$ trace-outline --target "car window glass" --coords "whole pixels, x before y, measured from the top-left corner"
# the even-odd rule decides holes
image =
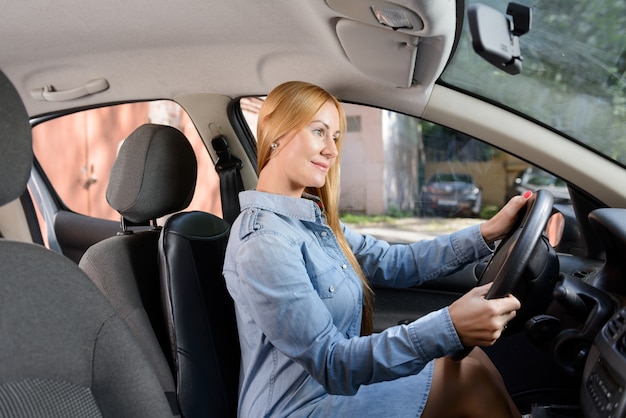
[[[105,196],[110,171],[122,142],[133,130],[145,123],[156,123],[174,126],[185,134],[194,148],[198,162],[198,176],[195,195],[187,210],[202,210],[221,216],[221,203],[219,191],[219,179],[209,154],[185,111],[177,104],[171,101],[153,101],[110,106],[78,112],[41,123],[33,128],[33,146],[36,157],[55,190],[63,202],[69,209],[82,214],[103,219],[119,220],[119,214],[108,205]]]
[[[474,54],[468,20],[464,21],[458,48],[442,76],[445,83],[513,109],[564,133],[614,161],[626,166],[626,142],[623,137],[626,126],[626,80],[624,76],[626,68],[626,2],[619,0],[598,1],[530,0],[521,2],[532,8],[532,23],[530,31],[518,39],[523,60],[523,68],[520,74],[510,76]],[[504,13],[510,2],[502,0],[468,0],[466,4],[482,3]]]
[[[351,104],[344,104],[347,118],[347,134],[342,146],[341,165],[341,209],[344,221],[368,224],[393,223],[395,227],[423,231],[426,237],[455,230],[491,217],[513,196],[529,190],[549,189],[559,203],[569,203],[569,194],[564,181],[505,152],[469,136],[426,121],[389,111]],[[262,98],[246,98],[241,100],[241,108],[252,132],[256,132],[257,115]],[[366,231],[377,235],[376,229]],[[407,236],[407,241],[413,240],[415,236]]]

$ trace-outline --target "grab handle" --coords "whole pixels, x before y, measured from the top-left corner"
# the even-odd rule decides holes
[[[103,78],[97,78],[99,79],[90,80],[82,86],[71,89],[63,90],[56,90],[53,86],[49,85],[41,88],[31,89],[31,97],[36,100],[53,102],[74,100],[104,91],[109,88],[109,84],[107,80]]]

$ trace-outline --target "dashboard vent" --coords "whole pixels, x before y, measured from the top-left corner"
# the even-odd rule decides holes
[[[605,333],[608,338],[614,341],[622,334],[625,329],[626,323],[626,310],[621,310],[611,318],[604,328]],[[620,345],[624,346],[624,341],[623,338]]]
[[[616,347],[619,353],[626,355],[626,339],[623,337],[619,339],[620,340],[616,343]]]
[[[594,269],[590,268],[585,268],[576,271],[573,273],[572,274],[573,276],[578,278],[583,279],[590,275],[590,274],[594,272]]]

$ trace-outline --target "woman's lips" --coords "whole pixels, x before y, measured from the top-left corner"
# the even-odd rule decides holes
[[[312,162],[313,164],[317,166],[322,170],[326,172],[327,170],[328,172],[329,165],[324,163],[318,162]]]

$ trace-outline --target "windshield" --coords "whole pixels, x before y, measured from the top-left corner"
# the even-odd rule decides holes
[[[622,0],[542,0],[518,0],[518,3],[532,8],[532,26],[530,32],[520,37],[520,46],[523,62],[522,74],[512,76],[492,66],[473,52],[466,18],[458,48],[451,63],[442,76],[442,80],[453,87],[468,91],[526,115],[563,133],[621,164],[626,165],[626,46],[626,2]],[[509,2],[501,0],[483,0],[479,1],[505,13]],[[467,5],[477,1],[469,0]]]

